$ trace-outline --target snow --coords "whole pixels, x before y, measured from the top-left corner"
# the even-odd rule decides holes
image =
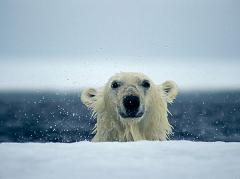
[[[78,59],[70,58],[46,58],[2,59],[0,56],[0,66],[2,67],[0,71],[0,90],[73,90],[79,90],[79,88],[90,87],[100,87],[104,85],[110,77],[116,73],[123,71],[128,72],[142,72],[151,78],[156,84],[160,84],[167,80],[172,80],[176,82],[180,89],[185,89],[190,90],[195,89],[199,90],[203,89],[207,90],[218,89],[239,89],[240,83],[240,78],[232,78],[240,75],[239,67],[240,65],[240,61],[232,61],[228,59],[224,60],[217,60],[202,58],[191,58],[187,59],[177,58],[153,58],[147,57],[143,58],[131,57],[113,57],[109,59],[104,59],[100,57],[92,58],[82,58]]]
[[[93,178],[115,179],[142,178],[142,179],[161,178],[239,178],[240,174],[240,143],[208,142],[173,141],[157,142],[148,141],[121,143],[117,142],[93,143],[84,141],[76,143],[4,143],[0,144],[0,162],[1,160],[0,175],[0,179],[12,179],[16,178],[21,179],[42,179],[55,178],[59,179],[64,178],[92,179]]]

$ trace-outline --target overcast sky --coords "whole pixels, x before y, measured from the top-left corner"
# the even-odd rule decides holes
[[[79,86],[102,85],[112,73],[123,71],[138,71],[145,72],[159,83],[170,78],[178,82],[182,88],[240,88],[240,70],[238,70],[240,66],[240,0],[203,0],[199,1],[189,0],[165,0],[123,0],[119,1],[105,0],[43,0],[39,1],[29,0],[0,0],[0,63],[1,69],[0,88],[78,88]]]

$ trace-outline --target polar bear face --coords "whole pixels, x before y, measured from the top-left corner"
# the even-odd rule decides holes
[[[143,118],[149,109],[149,104],[151,96],[152,91],[154,87],[153,83],[152,82],[149,78],[142,74],[142,75],[135,73],[120,73],[115,75],[108,81],[108,82],[105,88],[106,93],[105,100],[106,98],[106,102],[110,103],[108,105],[113,107],[113,109],[120,120],[124,121],[135,120],[139,121]]]
[[[163,111],[167,112],[167,102],[171,103],[177,95],[177,87],[175,83],[171,81],[167,81],[161,85],[155,85],[153,81],[149,79],[146,75],[139,73],[131,73],[123,72],[115,75],[111,77],[103,88],[98,90],[91,88],[83,91],[81,96],[82,102],[96,113],[96,114],[106,112],[109,117],[125,122],[136,121],[140,121],[149,118],[149,115],[153,116],[153,113],[157,113],[159,108],[153,105],[160,105]]]

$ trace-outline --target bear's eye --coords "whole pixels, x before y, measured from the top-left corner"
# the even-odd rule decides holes
[[[142,85],[143,87],[148,89],[149,87],[150,89],[150,82],[148,80],[144,80],[142,83]]]
[[[111,85],[111,88],[114,89],[115,89],[121,86],[120,82],[116,81],[113,81]]]

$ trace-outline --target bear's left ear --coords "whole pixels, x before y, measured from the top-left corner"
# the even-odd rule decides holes
[[[93,88],[87,88],[89,89],[84,89],[81,93],[81,100],[85,106],[86,105],[88,108],[92,108],[93,103],[97,101],[96,100],[97,90]]]
[[[160,86],[164,92],[166,96],[166,99],[168,103],[172,103],[173,101],[176,97],[178,93],[178,89],[177,84],[173,81],[167,81],[165,82],[161,85]]]

